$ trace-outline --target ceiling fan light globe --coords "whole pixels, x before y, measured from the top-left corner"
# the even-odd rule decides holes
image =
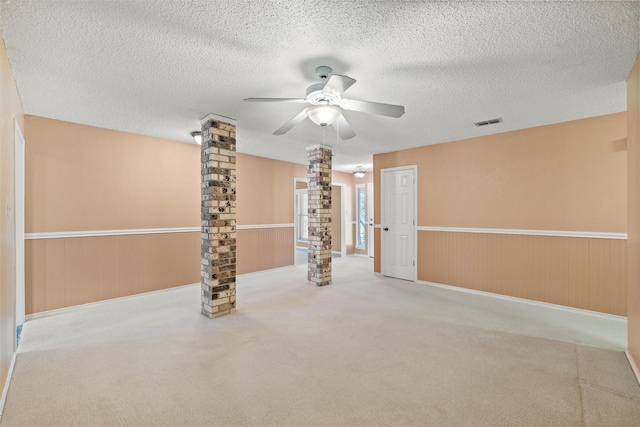
[[[307,116],[315,123],[323,127],[332,124],[342,113],[340,108],[335,106],[329,105],[317,105],[306,108]]]

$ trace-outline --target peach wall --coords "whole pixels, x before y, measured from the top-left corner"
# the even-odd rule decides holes
[[[237,225],[294,224],[294,178],[306,179],[307,165],[298,164],[237,153]],[[276,268],[295,264],[294,251],[294,227],[286,228],[238,230],[238,274],[242,274],[272,268]],[[264,254],[264,247],[269,247],[269,254]],[[247,257],[246,261],[240,260]]]
[[[237,274],[244,274],[262,270],[287,266],[295,264],[294,251],[294,227],[283,227],[281,228],[267,228],[240,230],[237,231]]]
[[[54,309],[195,283],[200,282],[200,232],[169,233],[26,240],[26,313],[30,314]],[[293,265],[293,227],[246,229],[237,231],[237,275],[267,269]],[[269,251],[264,251],[264,247],[270,247]]]
[[[161,228],[199,226],[200,186],[200,146],[182,143],[33,116],[26,116],[26,152],[25,227],[27,233],[42,232]]]
[[[237,153],[237,225],[273,224],[290,224],[294,222],[294,177],[306,179],[306,166],[287,162]]]
[[[520,235],[418,231],[418,250],[421,261],[418,266],[418,280],[426,281],[550,303],[622,316],[626,316],[626,240]]]
[[[238,153],[237,158],[237,225],[282,224],[292,224],[294,220],[294,188],[307,188],[306,183],[298,182],[294,184],[295,178],[307,180],[307,166],[293,163]],[[279,260],[272,263],[252,262],[250,266],[240,268],[239,260],[239,272],[248,272],[294,264],[293,253],[293,227],[291,233],[291,244],[281,235],[270,247],[274,260]],[[346,222],[352,213],[351,202],[344,204],[339,197],[339,187],[334,185],[332,197],[337,201],[332,224],[336,228],[332,229],[333,236],[332,249],[340,252],[340,229],[341,225],[338,211],[344,207]],[[346,184],[344,199],[351,201],[353,194],[352,174],[332,170],[332,183],[337,184]],[[256,235],[254,239],[261,239],[264,237]],[[238,236],[240,246],[241,232]],[[243,249],[241,254],[248,255]],[[286,264],[284,260],[290,260]]]
[[[55,309],[194,283],[200,282],[200,232],[195,232],[154,234],[26,240],[26,313],[30,314]]]
[[[626,232],[626,112],[503,133],[389,153],[374,155],[375,185],[379,189],[379,169],[407,165],[418,165],[418,225],[426,226],[617,232]],[[380,220],[379,203],[376,203],[375,216],[377,224]]]
[[[0,40],[0,195],[0,204],[3,212],[0,216],[0,390],[3,390],[7,380],[10,365],[15,346],[16,326],[15,319],[16,315],[15,306],[15,237],[14,216],[8,217],[5,210],[7,206],[14,207],[14,119],[18,121],[18,125],[24,130],[24,115],[4,43]]]
[[[200,146],[193,145],[27,115],[26,122],[27,155],[26,207],[28,233],[160,228],[198,227],[200,223]],[[140,263],[158,262],[157,271],[164,275],[156,281],[153,275],[140,276],[141,283],[122,286],[123,281],[113,282],[113,277],[129,277],[132,272],[124,268],[124,263],[100,264],[102,277],[112,279],[109,285],[92,281],[88,288],[71,292],[75,285],[69,284],[68,277],[86,277],[85,261],[92,265],[98,261],[85,259],[77,253],[60,254],[66,273],[60,277],[41,254],[52,254],[37,248],[56,246],[51,239],[30,240],[30,247],[41,251],[30,251],[26,257],[37,257],[28,261],[27,285],[31,293],[33,312],[108,298],[112,296],[165,288],[168,277],[175,286],[200,281],[199,252],[187,251],[199,262],[193,265],[153,257]],[[306,178],[306,165],[296,164],[237,153],[237,222],[238,226],[249,225],[293,224],[293,182],[295,177]],[[293,264],[293,227],[238,230],[238,274]],[[91,253],[110,253],[114,236],[64,239],[66,248],[75,245],[92,245]],[[334,171],[333,180],[337,183],[346,183],[347,211],[351,211],[352,175]],[[143,245],[154,238],[139,235],[132,240]],[[159,234],[159,245],[170,235]],[[264,247],[269,247],[269,256],[264,256]],[[55,304],[42,303],[53,298]],[[156,283],[155,287],[146,285],[148,281]],[[171,274],[165,271],[166,267],[173,268]]]
[[[640,55],[636,60],[627,80],[628,126],[628,241],[628,281],[627,285],[628,347],[627,355],[640,382]]]
[[[380,169],[411,165],[418,165],[418,226],[605,232],[626,232],[627,202],[626,161],[626,112],[429,146],[374,156],[375,222],[380,224]],[[567,255],[567,246],[555,246],[559,238],[547,238],[534,252],[510,251],[510,237],[500,237],[500,246],[505,252],[487,250],[494,247],[491,235],[476,235],[418,231],[418,245],[417,262],[419,279],[509,295],[523,295],[528,298],[619,314],[627,311],[619,306],[619,300],[627,289],[620,289],[621,268],[626,272],[626,250],[620,250],[618,241],[607,239],[589,243],[588,248],[594,248],[588,261]],[[547,261],[554,253],[564,260],[563,266],[550,270],[547,278],[558,294],[547,292],[544,283],[537,282],[534,289],[527,285],[528,271],[546,271],[549,267]],[[569,298],[564,290],[571,286],[582,286],[571,291],[577,294],[600,295],[606,300],[616,300],[609,305]],[[576,268],[571,277],[590,278],[596,273],[601,280],[596,286],[588,280],[571,281],[565,274],[567,265]],[[376,229],[374,270],[380,272],[380,232]],[[524,266],[519,276],[511,271],[513,265]],[[455,271],[446,269],[453,263],[457,266]],[[511,257],[509,262],[502,262],[503,257]],[[521,236],[527,241],[540,241]],[[608,270],[599,267],[606,264]]]
[[[200,146],[27,115],[25,122],[26,154],[25,207],[26,233],[189,227],[198,227],[200,223]],[[27,297],[27,313],[31,313],[198,282],[200,278],[199,232],[185,233],[28,240],[26,245],[25,282]]]

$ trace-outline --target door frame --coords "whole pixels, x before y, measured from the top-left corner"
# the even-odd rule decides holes
[[[380,230],[381,238],[381,246],[380,250],[381,256],[380,264],[381,268],[381,274],[385,277],[385,240],[386,240],[384,231],[385,223],[385,205],[386,201],[385,192],[385,172],[394,172],[408,169],[413,171],[414,179],[414,222],[413,226],[414,246],[414,259],[413,272],[411,281],[415,282],[417,278],[418,251],[417,232],[418,204],[418,165],[408,165],[404,166],[380,169],[380,185],[381,202],[380,206],[381,222]]]
[[[340,187],[341,209],[340,215],[341,223],[341,234],[340,251],[341,257],[346,257],[346,232],[345,213],[347,205],[345,205],[345,197],[347,184],[337,183],[332,182],[332,187],[335,186]],[[333,204],[332,207],[333,210]]]
[[[294,244],[293,257],[293,266],[297,265],[297,250],[298,222],[297,213],[298,207],[296,201],[296,196],[298,191],[297,186],[297,182],[303,182],[307,184],[307,190],[308,188],[308,178],[302,178],[294,177],[293,184],[293,209],[294,227],[293,246]]]
[[[367,246],[368,256],[373,259],[374,255],[374,232],[375,228],[374,217],[374,187],[373,183],[367,183],[367,194],[366,192],[367,200],[367,212],[369,219],[367,222]]]
[[[24,324],[25,318],[25,245],[24,241],[25,223],[25,211],[24,207],[25,199],[25,142],[24,135],[19,125],[18,121],[14,119],[14,222],[15,244],[15,288],[16,304],[15,311],[16,315],[15,332],[17,335],[17,329]]]

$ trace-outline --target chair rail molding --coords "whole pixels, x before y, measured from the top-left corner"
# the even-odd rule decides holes
[[[50,232],[26,233],[25,240],[55,239],[60,238],[95,237],[106,236],[129,235],[156,234],[181,233],[188,232],[201,232],[201,227],[179,227],[175,228],[159,228],[137,229],[104,230],[82,231]],[[289,224],[264,224],[242,225],[235,226],[237,230],[275,228],[294,228],[294,223]]]
[[[627,233],[601,232],[570,231],[550,230],[505,229],[487,228],[442,227],[424,226],[418,226],[417,231],[450,232],[470,233],[491,234],[527,235],[540,236],[563,237],[588,238],[611,239],[618,240],[627,240]]]

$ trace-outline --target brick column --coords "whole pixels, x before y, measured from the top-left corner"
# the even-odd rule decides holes
[[[210,114],[202,120],[201,172],[201,313],[207,317],[214,318],[235,312],[236,300],[236,133],[236,120]]]
[[[330,285],[332,280],[331,259],[331,196],[332,192],[331,181],[331,150],[317,145],[306,148],[309,163],[308,170],[308,225],[309,229],[308,244],[308,280],[319,286]]]

